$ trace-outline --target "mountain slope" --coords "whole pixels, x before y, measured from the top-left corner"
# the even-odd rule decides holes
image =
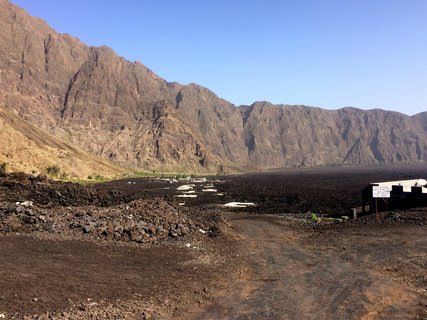
[[[78,149],[65,142],[51,136],[10,112],[0,106],[0,139],[2,142],[0,145],[0,163],[7,163],[7,169],[13,171],[18,171],[37,174],[46,172],[49,167],[58,167],[60,170],[58,175],[67,178],[80,178],[85,179],[90,175],[100,174],[105,177],[113,177],[129,170],[110,163],[106,160]]]
[[[267,103],[256,103],[245,110],[245,139],[248,143],[250,161],[256,165],[272,167],[279,167],[297,165],[333,165],[342,164],[365,165],[393,162],[415,162],[426,159],[427,141],[425,133],[416,123],[413,118],[399,113],[380,110],[363,111],[355,108],[344,108],[339,110],[329,111],[311,107],[299,106],[277,106]]]
[[[168,82],[160,78],[139,62],[132,63],[118,56],[109,47],[89,47],[69,35],[58,34],[45,23],[4,0],[0,0],[0,103],[15,111],[26,120],[56,136],[93,153],[122,164],[137,166],[144,169],[174,170],[179,169],[217,171],[242,170],[247,168],[266,169],[287,166],[335,165],[340,164],[366,165],[388,162],[415,162],[427,160],[426,116],[411,117],[398,113],[379,110],[364,111],[352,108],[331,111],[302,106],[273,105],[267,102],[257,102],[250,106],[237,107],[217,96],[209,90],[195,84],[185,85]]]

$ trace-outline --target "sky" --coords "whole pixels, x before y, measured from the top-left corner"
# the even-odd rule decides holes
[[[349,106],[365,109],[378,108],[397,111],[411,115],[427,110],[427,0],[179,0],[11,0],[34,16],[42,18],[57,31],[75,36],[88,45],[107,45],[120,55],[131,61],[139,61],[166,80],[185,84],[196,83],[208,88],[221,97],[237,105],[250,104],[256,101],[268,101],[278,104],[300,104],[331,109]]]

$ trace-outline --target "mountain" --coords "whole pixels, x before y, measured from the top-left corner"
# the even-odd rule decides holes
[[[49,174],[65,178],[77,178],[86,179],[89,175],[94,178],[98,175],[105,177],[113,177],[126,172],[129,170],[109,162],[109,161],[84,151],[80,150],[66,142],[60,140],[37,128],[4,108],[0,107],[0,141],[2,141],[0,148],[0,163],[7,163],[7,170],[38,174],[45,174],[52,170]]]
[[[294,165],[312,166],[317,165],[334,165],[341,164],[364,165],[398,162],[413,162],[424,161],[427,156],[427,148],[426,132],[420,124],[426,122],[421,120],[418,124],[415,117],[410,117],[399,113],[380,110],[363,111],[355,108],[344,108],[339,110],[329,111],[311,107],[299,106],[277,106],[266,103],[256,103],[245,111],[247,119],[245,126],[250,159],[256,165],[266,164],[270,167],[276,167]]]
[[[426,118],[423,114],[411,117],[399,113],[380,110],[365,111],[349,108],[331,111],[307,106],[274,105],[267,102],[257,102],[249,106],[236,106],[222,99],[209,90],[196,84],[184,85],[164,80],[140,63],[125,60],[108,47],[89,47],[70,35],[57,33],[40,19],[29,16],[25,11],[4,0],[0,0],[0,103],[27,121],[57,137],[90,152],[121,164],[136,166],[144,169],[167,170],[216,171],[261,170],[289,166],[343,165],[366,165],[390,162],[418,162],[427,160],[427,148]]]

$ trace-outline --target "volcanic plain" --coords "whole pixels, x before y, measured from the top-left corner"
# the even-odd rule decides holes
[[[0,178],[0,317],[4,319],[328,319],[427,319],[427,209],[421,208],[362,216],[356,219],[345,218],[351,208],[361,207],[361,189],[371,182],[426,177],[426,166],[393,166],[360,168],[296,168],[266,173],[207,177],[203,179],[130,178],[87,186],[53,181],[43,176],[36,177],[23,174],[3,174]],[[223,206],[232,202],[242,203],[241,207]]]

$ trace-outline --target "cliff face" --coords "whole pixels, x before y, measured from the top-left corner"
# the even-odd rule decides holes
[[[257,102],[250,106],[236,107],[205,88],[192,84],[186,86],[161,79],[139,62],[132,63],[118,56],[108,47],[88,47],[72,36],[57,33],[41,20],[30,16],[5,0],[0,0],[0,103],[15,111],[23,118],[58,137],[65,139],[93,153],[124,164],[134,165],[146,169],[234,170],[249,168],[263,169],[299,165],[353,164],[362,165],[386,162],[423,161],[427,158],[426,150],[427,140],[425,115],[410,117],[398,113],[379,110],[366,111],[350,108],[332,111],[302,106],[273,105],[266,102]]]
[[[346,108],[334,111],[329,111],[316,108],[301,106],[277,106],[266,103],[256,103],[243,111],[245,122],[245,139],[249,152],[250,161],[259,166],[277,167],[297,165],[330,165],[342,164],[365,165],[387,162],[415,162],[426,159],[426,135],[420,124],[427,123],[421,119],[417,122],[415,118],[398,113],[380,110],[364,111],[352,108]]]

